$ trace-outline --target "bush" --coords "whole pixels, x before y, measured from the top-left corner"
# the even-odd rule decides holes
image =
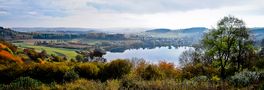
[[[66,72],[63,77],[63,80],[64,82],[77,80],[79,77],[79,76],[75,71],[71,70],[71,71]]]
[[[72,82],[70,82],[60,85],[54,85],[56,86],[52,89],[57,90],[105,90],[105,85],[103,83],[96,81],[90,80],[92,81],[84,79],[83,79],[79,79]]]
[[[205,76],[203,75],[210,77],[218,74],[218,69],[213,67],[212,65],[208,65],[201,63],[198,63],[194,64],[189,64],[185,65],[182,69],[182,77],[188,79],[190,79],[194,77],[201,76]]]
[[[176,66],[172,63],[169,63],[164,61],[160,61],[158,65],[159,65],[160,70],[163,70],[161,71],[165,73],[165,77],[168,78],[178,78],[181,74],[180,70],[174,67]]]
[[[0,88],[2,90],[2,89],[7,90],[33,90],[39,88],[42,84],[40,81],[32,79],[33,78],[27,77],[21,77],[13,81],[8,85],[4,85],[1,87]]]
[[[117,80],[107,80],[106,85],[106,90],[119,90],[120,86],[120,82]]]
[[[264,90],[264,83],[261,83],[258,88],[258,90]]]
[[[84,61],[84,57],[83,56],[78,54],[79,55],[76,55],[75,59],[79,62],[80,62]]]
[[[260,75],[256,72],[248,71],[244,71],[237,73],[233,76],[230,77],[229,82],[236,87],[242,87],[247,86],[258,81]]]
[[[108,64],[101,62],[92,62],[92,64],[96,65],[99,69],[99,71],[97,75],[97,79],[101,79],[99,80],[104,81],[107,79],[107,74],[106,65]]]
[[[67,60],[67,58],[63,56],[57,56],[53,54],[50,56],[52,56],[52,60],[56,62],[62,62]]]
[[[131,88],[136,87],[136,83],[134,82],[142,80],[141,79],[139,76],[134,73],[130,73],[130,74],[125,75],[121,80],[122,87],[127,88]]]
[[[64,63],[48,63],[44,64],[35,64],[31,65],[29,69],[28,70],[29,73],[27,74],[31,77],[35,79],[41,80],[43,82],[51,82],[55,81],[58,82],[62,82],[64,78],[63,77],[66,73],[70,71],[70,67],[68,66]]]
[[[117,59],[119,60],[115,60],[111,62],[108,66],[106,66],[105,72],[107,72],[107,74],[108,78],[112,78],[116,79],[120,78],[125,75],[129,73],[131,71],[132,67],[132,63],[131,63],[127,60]]]
[[[194,81],[199,82],[204,82],[208,81],[208,78],[205,76],[199,76],[192,78]]]
[[[141,73],[141,77],[146,80],[150,80],[163,79],[165,74],[155,65],[149,65],[143,70],[145,71]]]
[[[26,71],[26,69],[23,65],[13,64],[15,63],[11,64],[7,66],[2,66],[0,69],[0,76],[1,78],[0,83],[9,83],[17,78],[21,77]]]
[[[101,70],[94,64],[92,63],[82,63],[80,64],[75,67],[76,72],[79,73],[80,77],[82,77],[90,79],[96,79],[99,71]]]
[[[211,78],[211,82],[212,80],[215,84],[216,83],[221,80],[220,79],[218,76],[214,76]]]
[[[261,59],[258,59],[256,63],[256,67],[262,69],[264,68],[264,58],[259,58]]]

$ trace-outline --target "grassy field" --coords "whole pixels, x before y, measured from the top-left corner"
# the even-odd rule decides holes
[[[37,50],[38,51],[46,50],[48,54],[53,54],[61,56],[67,56],[69,59],[74,58],[75,58],[75,57],[77,54],[74,49],[70,49],[60,48],[47,47],[43,46],[35,46],[30,44],[22,43],[12,43],[20,47],[25,48],[33,48]]]

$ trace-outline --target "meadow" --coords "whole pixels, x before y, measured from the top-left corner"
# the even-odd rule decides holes
[[[36,46],[31,44],[25,43],[13,43],[13,44],[22,48],[33,48],[37,51],[39,51],[39,52],[44,50],[49,54],[51,55],[52,54],[60,56],[65,56],[70,59],[74,59],[76,57],[77,53],[76,54],[75,49],[58,48],[49,47],[45,46]]]

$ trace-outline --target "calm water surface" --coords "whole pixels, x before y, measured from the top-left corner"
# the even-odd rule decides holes
[[[144,48],[136,49],[130,49],[126,50],[123,52],[107,52],[107,54],[103,56],[108,60],[121,59],[131,59],[135,58],[144,59],[149,62],[153,63],[157,63],[158,61],[165,60],[169,62],[174,62],[172,63],[178,64],[179,62],[179,57],[183,51],[190,50],[188,49],[193,49],[193,47],[181,46],[183,47],[170,47],[172,48],[166,47],[158,47],[151,49],[142,49]]]

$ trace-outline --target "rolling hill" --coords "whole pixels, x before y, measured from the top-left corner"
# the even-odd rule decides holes
[[[32,37],[32,35],[28,33],[18,32],[13,30],[9,28],[6,28],[0,27],[0,38],[3,39],[7,40],[20,39],[31,39]]]

